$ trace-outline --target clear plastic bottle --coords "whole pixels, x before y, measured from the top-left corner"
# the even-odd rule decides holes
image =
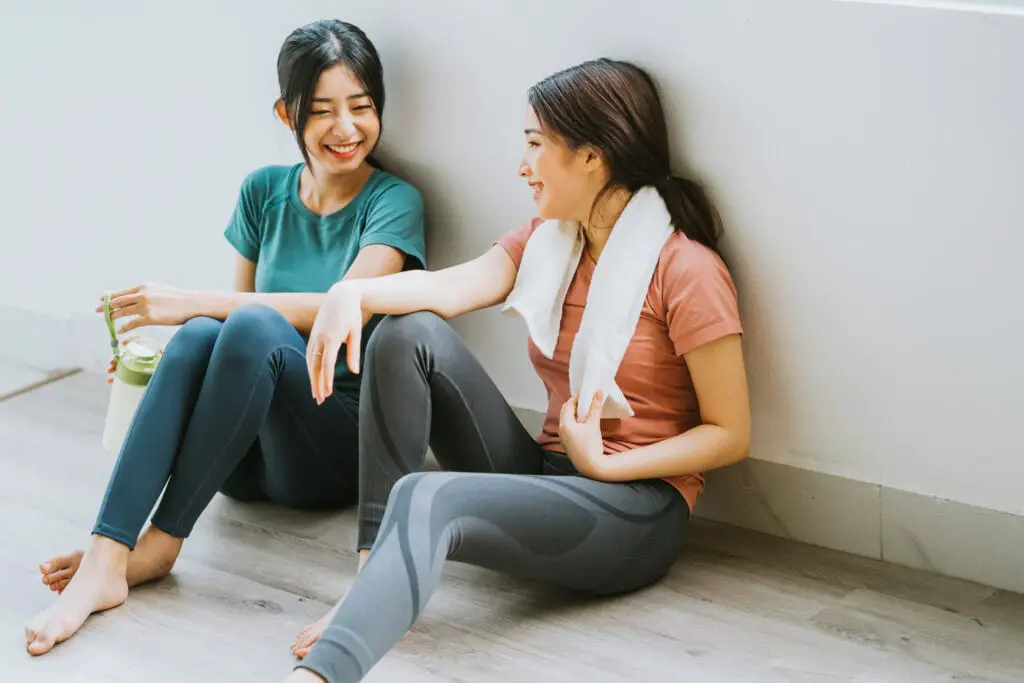
[[[117,340],[110,314],[109,295],[104,298],[104,310],[116,366],[104,427],[102,441],[103,447],[110,453],[115,455],[119,454],[122,444],[136,412],[163,352],[158,344],[149,340],[133,340],[121,347]]]

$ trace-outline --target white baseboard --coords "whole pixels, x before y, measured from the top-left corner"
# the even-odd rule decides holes
[[[4,332],[0,345],[0,358],[6,361],[44,372],[80,367],[79,356],[73,343],[70,324],[68,319],[17,307],[0,305],[0,320],[3,320],[2,328]]]
[[[43,371],[47,373],[75,369],[104,373],[111,357],[109,335],[100,314],[86,314],[67,316],[59,316],[7,305],[0,305],[0,318],[3,322],[3,336],[0,340],[0,359]],[[154,327],[140,330],[139,334],[150,337],[164,345],[178,328],[168,327]]]
[[[708,473],[706,489],[697,502],[695,516],[828,548],[1024,593],[1024,517],[775,463],[751,459],[739,464]],[[516,409],[521,420],[534,433],[538,432],[544,415],[531,409]]]

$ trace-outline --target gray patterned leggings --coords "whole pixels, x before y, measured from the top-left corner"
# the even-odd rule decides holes
[[[599,595],[626,592],[654,583],[668,571],[679,553],[690,514],[686,502],[674,488],[659,479],[615,484],[579,477],[567,456],[544,451],[524,428],[489,377],[452,329],[439,317],[429,312],[385,319],[376,330],[367,349],[360,407],[360,465],[359,548],[372,548],[367,564],[354,582],[339,611],[300,666],[312,670],[331,683],[359,681],[410,628],[439,582],[444,562],[450,559]],[[446,472],[421,472],[428,444]]]

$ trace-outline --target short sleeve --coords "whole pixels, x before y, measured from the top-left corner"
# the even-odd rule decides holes
[[[256,171],[249,175],[242,184],[236,206],[224,234],[229,243],[245,258],[255,263],[258,259],[262,234],[262,210],[265,193],[260,171]]]
[[[535,218],[530,221],[502,235],[494,244],[500,246],[506,251],[513,261],[517,269],[519,268],[524,254],[527,242],[537,228],[543,221],[541,218]]]
[[[421,195],[413,186],[406,183],[397,183],[387,188],[377,196],[367,212],[366,223],[360,236],[359,249],[371,245],[383,245],[390,246],[415,259],[419,268],[425,267],[426,259],[424,210]]]
[[[666,321],[676,354],[682,355],[710,342],[729,335],[742,333],[736,290],[729,271],[717,254],[699,243],[687,241],[685,245],[662,257],[667,260],[658,266],[664,269],[661,280],[662,297],[665,303]]]

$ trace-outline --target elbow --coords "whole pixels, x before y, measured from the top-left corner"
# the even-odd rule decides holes
[[[741,462],[749,458],[751,439],[751,431],[748,425],[746,427],[735,430],[731,452],[731,463],[733,464]]]

